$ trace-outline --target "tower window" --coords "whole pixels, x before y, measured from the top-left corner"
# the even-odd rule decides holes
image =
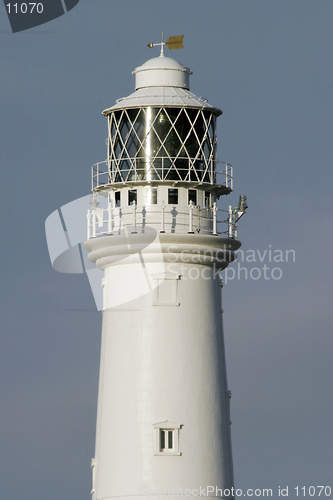
[[[197,205],[197,190],[188,189],[188,199],[189,205],[191,202],[195,205]]]
[[[115,205],[116,207],[120,207],[121,203],[121,200],[120,202],[121,198],[120,195],[121,195],[120,191],[116,191],[115,194]]]
[[[211,206],[211,196],[210,192],[207,192],[206,190],[205,195],[205,207],[208,208]]]
[[[133,205],[134,201],[137,205],[137,190],[129,190],[128,193],[128,205]]]
[[[173,422],[165,421],[154,424],[155,434],[155,455],[173,455],[178,456],[182,454],[179,451],[179,432],[181,425]]]
[[[171,189],[168,189],[168,204],[170,205],[174,205],[178,204],[178,189],[173,188],[169,188]]]
[[[174,430],[164,429],[160,429],[160,450],[161,452],[170,450],[169,451],[173,450],[173,446],[174,440],[173,436]]]
[[[153,279],[153,305],[156,306],[179,306],[180,304],[178,301],[178,283],[181,277],[182,276],[171,273],[163,273],[161,274],[156,274],[152,275]]]

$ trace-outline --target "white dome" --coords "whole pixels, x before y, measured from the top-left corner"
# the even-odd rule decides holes
[[[159,68],[172,69],[176,68],[180,69],[184,69],[184,67],[177,61],[171,58],[163,56],[156,57],[148,60],[141,66],[137,68],[134,72],[141,69],[154,69]]]
[[[135,90],[146,87],[180,87],[189,90],[189,75],[192,73],[189,68],[184,67],[174,59],[161,55],[161,56],[153,58],[147,61],[141,66],[136,68],[133,72],[135,75]]]

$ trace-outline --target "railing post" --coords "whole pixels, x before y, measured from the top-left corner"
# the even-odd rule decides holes
[[[93,237],[96,237],[96,216],[93,210],[92,212],[92,225],[93,233]]]
[[[200,211],[200,207],[198,204],[197,209],[198,223],[198,227],[197,229],[198,233],[199,233],[201,229],[201,224]]]
[[[99,187],[99,163],[97,163],[97,187]]]
[[[234,238],[237,239],[238,232],[237,229],[237,222],[238,218],[236,218],[235,213],[233,214],[234,218]]]
[[[136,232],[136,202],[134,199],[133,204],[133,222],[134,230],[130,233],[135,234]]]
[[[194,234],[193,233],[193,203],[191,200],[189,203],[189,229],[188,233]]]
[[[231,190],[233,190],[233,168],[234,167],[230,166],[230,170],[231,182]]]
[[[120,206],[118,209],[119,213],[118,211],[119,219],[119,232],[120,232],[123,226],[122,225],[122,210]]]
[[[232,207],[233,206],[229,205],[228,216],[228,237],[232,238],[233,236],[233,212]]]
[[[112,209],[110,200],[109,199],[108,206],[108,234],[112,235]]]
[[[160,233],[165,233],[165,229],[164,212],[165,207],[164,205],[164,201],[162,201],[161,212],[161,228]]]
[[[213,159],[211,159],[211,177],[210,182],[213,183],[214,183],[214,166]],[[217,167],[216,163],[215,165],[215,169]]]
[[[213,235],[217,235],[217,210],[218,210],[216,202],[214,202],[213,205]]]
[[[112,162],[111,157],[109,157],[108,162],[108,174],[109,174],[108,176],[110,180],[111,183],[115,182],[113,181],[114,177],[112,167]]]
[[[87,214],[87,240],[89,240],[91,236],[90,232],[90,228],[91,214],[90,209],[88,209]]]
[[[226,184],[226,188],[228,188],[228,165],[229,164],[225,163],[225,170]]]

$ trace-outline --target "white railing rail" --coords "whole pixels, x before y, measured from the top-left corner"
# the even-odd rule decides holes
[[[237,238],[237,222],[231,205],[228,211],[219,209],[215,202],[212,207],[206,208],[195,206],[192,202],[187,206],[174,206],[164,205],[164,201],[160,206],[155,205],[147,207],[139,206],[134,202],[129,207],[119,207],[113,208],[110,202],[107,208],[100,208],[94,205],[87,213],[87,239],[103,236],[120,234],[122,229],[127,226],[131,228],[131,233],[144,233],[147,227],[154,228],[157,232],[164,233],[168,232],[173,233],[178,233],[224,235],[231,238]]]
[[[161,157],[151,160],[147,160],[147,157],[136,157],[127,159],[127,168],[123,168],[121,164],[116,164],[116,160],[99,162],[92,166],[92,190],[111,184],[124,184],[133,182],[152,181],[160,182],[167,181],[174,181],[213,185],[218,184],[224,186],[231,191],[233,190],[233,166],[225,162],[211,160],[211,169],[193,167],[195,161],[187,157],[181,158],[182,157],[173,158],[175,164],[170,168],[169,157]],[[187,162],[186,168],[176,166],[176,160]],[[124,166],[125,161],[121,160]],[[170,175],[174,176],[171,180]],[[132,166],[128,167],[129,163]]]

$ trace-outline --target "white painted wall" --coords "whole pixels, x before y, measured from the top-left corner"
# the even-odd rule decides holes
[[[143,261],[142,254],[131,255],[130,261],[119,260],[107,265],[104,256],[97,263],[105,262],[103,325],[94,476],[93,499],[98,500],[125,497],[143,498],[148,490],[171,490],[176,487],[193,490],[212,486],[224,489],[233,486],[229,403],[222,328],[220,281],[212,265],[190,264],[179,262],[155,262],[147,249]],[[153,425],[166,419],[179,424],[179,456],[156,456],[156,430]],[[107,237],[91,240],[85,244],[93,252],[89,255],[95,260],[106,253]],[[188,235],[194,244],[201,237],[194,235]],[[129,299],[126,303],[117,302],[117,296]],[[174,256],[169,252],[166,257],[172,261]],[[170,305],[157,305],[159,300]]]

